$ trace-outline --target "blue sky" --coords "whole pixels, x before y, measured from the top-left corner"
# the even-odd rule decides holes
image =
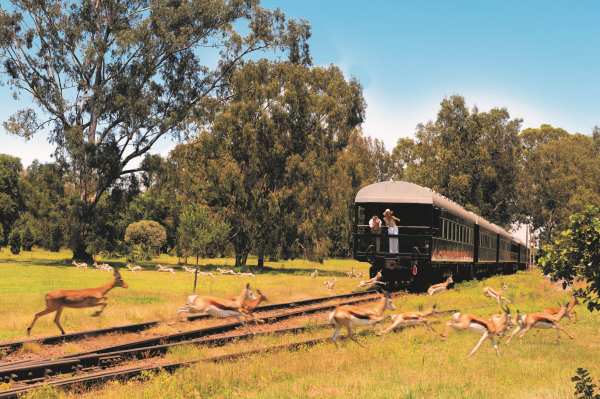
[[[368,2],[349,0],[263,0],[264,6],[281,8],[288,16],[306,18],[312,25],[311,49],[316,65],[338,64],[350,76],[358,78],[363,86],[368,108],[364,130],[368,135],[383,139],[388,149],[392,149],[398,138],[413,135],[416,124],[434,118],[441,98],[454,94],[464,95],[469,105],[476,105],[484,111],[494,106],[507,107],[512,116],[522,118],[526,127],[549,123],[571,131],[589,134],[594,125],[600,125],[600,23],[600,2],[588,1],[394,1],[372,0]],[[48,160],[51,149],[42,136],[26,144],[22,139],[7,136],[0,128],[0,151],[21,156],[26,165],[34,158]],[[0,119],[4,119],[20,105],[11,100],[5,87],[0,87]],[[159,152],[166,152],[173,143],[162,143]]]

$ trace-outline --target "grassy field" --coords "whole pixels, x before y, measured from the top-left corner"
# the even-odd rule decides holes
[[[31,396],[37,398],[157,398],[226,398],[233,397],[256,398],[483,398],[573,398],[573,385],[570,379],[578,366],[588,368],[593,376],[600,378],[600,318],[580,306],[577,310],[579,318],[578,323],[562,322],[575,337],[573,341],[564,338],[557,344],[553,330],[532,331],[522,340],[501,346],[502,356],[498,358],[487,341],[473,358],[465,357],[480,336],[471,332],[455,332],[445,341],[421,328],[409,329],[382,337],[363,330],[360,339],[364,348],[352,342],[343,342],[339,349],[329,343],[291,353],[285,352],[251,357],[232,363],[211,365],[203,364],[170,375],[160,374],[145,381],[109,384],[101,390],[78,394],[65,394],[46,389]],[[58,265],[68,254],[60,254],[51,258],[48,253],[35,252],[12,258],[3,252],[0,264],[0,337],[13,338],[21,336],[34,311],[41,307],[43,292],[53,288],[100,284],[109,277],[107,272],[83,271]],[[90,310],[66,310],[63,325],[70,331],[158,317],[168,318],[184,298],[191,285],[191,276],[181,273],[174,276],[148,272],[136,274],[127,272],[123,275],[132,288],[126,290],[116,289],[111,296],[111,304],[101,318],[89,318]],[[433,297],[409,295],[394,300],[399,311],[416,310],[437,303],[440,309],[455,309],[484,316],[498,312],[497,304],[481,294],[485,285],[499,287],[503,283],[509,284],[508,296],[513,302],[513,311],[517,308],[524,312],[537,311],[566,299],[568,295],[547,282],[535,271],[458,284],[452,290]],[[300,261],[272,265],[273,270],[251,281],[277,301],[290,298],[327,294],[320,277],[315,281],[307,275],[316,265]],[[183,360],[247,348],[288,342],[331,334],[330,330],[316,330],[301,336],[265,337],[224,349],[180,348],[169,355],[172,359]],[[214,282],[202,285],[202,292],[234,294],[244,281],[229,277],[218,277]],[[330,274],[355,267],[365,271],[367,265],[344,261],[331,261],[317,267]],[[338,291],[346,291],[355,286],[357,281],[338,276]],[[49,319],[39,323],[38,334],[55,332]],[[442,316],[440,322],[445,322],[449,316]]]

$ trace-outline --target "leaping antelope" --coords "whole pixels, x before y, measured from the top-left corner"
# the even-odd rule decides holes
[[[133,266],[131,264],[127,264],[126,266],[129,271],[134,272],[141,271],[143,270],[142,267],[137,265]]]
[[[503,311],[503,315],[494,315],[488,320],[469,314],[462,314],[458,311],[452,315],[451,320],[447,322],[446,329],[442,335],[443,339],[448,337],[450,329],[463,330],[471,329],[475,331],[482,332],[481,338],[469,353],[469,357],[475,354],[485,339],[489,338],[498,356],[500,355],[498,344],[498,338],[504,334],[506,330],[512,326],[512,321],[510,315],[510,309],[504,303],[501,307]]]
[[[332,290],[333,290],[336,284],[336,278],[335,278],[332,280],[324,281],[324,285],[325,285],[327,289]]]
[[[93,314],[93,316],[99,316],[107,306],[107,299],[106,294],[112,289],[116,287],[128,288],[128,286],[123,280],[118,270],[116,268],[113,273],[114,277],[110,283],[96,288],[92,288],[75,290],[65,290],[61,289],[47,293],[45,297],[46,307],[43,311],[36,313],[31,324],[27,329],[27,335],[29,335],[38,318],[52,312],[56,312],[54,322],[64,336],[65,332],[60,323],[60,317],[64,308],[83,308],[100,306],[100,309]]]
[[[507,298],[502,295],[502,291],[497,291],[490,287],[485,287],[483,290],[484,295],[491,298],[496,300],[499,305],[503,302],[509,303],[511,302]]]
[[[521,314],[517,309],[517,326],[508,338],[507,343],[508,344],[516,334],[520,332],[519,336],[520,340],[531,328],[549,329],[551,328],[557,330],[557,341],[560,341],[560,331],[564,332],[571,340],[575,338],[564,329],[564,328],[559,325],[559,321],[566,315],[569,304],[568,303],[560,307],[560,311],[555,314],[551,314],[542,312],[527,314]]]
[[[335,330],[332,336],[332,341],[337,345],[337,341],[341,328],[344,327],[348,330],[348,337],[359,344],[354,337],[352,329],[354,326],[365,325],[371,325],[381,321],[384,319],[383,313],[387,310],[394,310],[396,309],[392,301],[391,295],[387,292],[381,296],[380,300],[374,304],[370,304],[358,306],[348,305],[338,306],[329,316],[329,322],[334,326]]]
[[[448,288],[448,286],[454,283],[452,276],[453,275],[449,275],[445,282],[432,285],[427,291],[428,295],[431,296],[439,292],[446,291]]]
[[[438,334],[433,328],[427,318],[437,313],[437,306],[433,305],[429,311],[421,312],[423,311],[407,312],[395,314],[391,316],[393,322],[389,327],[377,334],[379,335],[383,335],[388,333],[398,328],[404,328],[409,326],[424,325],[432,332]]]
[[[380,281],[382,278],[382,272],[378,271],[376,275],[372,278],[367,280],[360,281],[358,287],[368,287],[370,288],[374,287],[378,285],[385,285],[385,283]]]
[[[196,313],[207,314],[213,317],[219,318],[236,317],[240,323],[244,323],[241,317],[245,315],[243,308],[250,300],[257,299],[250,288],[250,284],[246,284],[239,296],[232,300],[225,299],[209,296],[191,295],[187,297],[186,305],[178,309],[176,313]]]
[[[158,264],[156,267],[157,271],[160,272],[166,272],[175,273],[175,271],[173,268],[162,266],[164,265]]]
[[[573,295],[568,303],[566,312],[564,316],[573,322],[577,322],[577,315],[575,309],[574,311],[575,306],[579,304],[577,297]],[[552,315],[556,315],[561,312],[562,306],[560,307],[555,307],[544,309],[543,313],[547,313]]]

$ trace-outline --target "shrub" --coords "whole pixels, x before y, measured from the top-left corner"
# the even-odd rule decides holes
[[[575,399],[600,399],[600,393],[595,393],[596,386],[593,382],[591,377],[587,369],[581,368],[576,369],[576,375],[571,378],[572,381],[575,382]]]
[[[164,244],[166,240],[166,231],[164,227],[155,221],[147,220],[142,220],[131,224],[126,228],[125,237],[125,242],[129,247],[131,260],[135,261],[140,259],[145,260],[151,259],[152,255],[158,254],[159,250]]]
[[[30,227],[28,225],[24,228],[21,239],[22,243],[22,247],[24,251],[31,251],[33,246],[35,242],[35,238],[32,232]]]
[[[11,253],[16,255],[20,253],[21,249],[21,236],[20,232],[16,229],[13,229],[10,234],[9,239],[9,244],[11,252]]]
[[[5,242],[4,231],[3,227],[0,223],[0,250],[5,244]]]

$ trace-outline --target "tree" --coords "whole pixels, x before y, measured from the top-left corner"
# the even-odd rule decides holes
[[[147,153],[165,135],[185,137],[204,125],[214,106],[222,100],[231,71],[248,55],[267,49],[287,49],[291,62],[310,63],[307,41],[310,34],[308,24],[303,21],[287,21],[280,11],[270,11],[259,6],[258,0],[219,0],[207,2],[202,0],[106,0],[98,1],[48,0],[37,2],[10,0],[11,7],[0,7],[0,55],[8,85],[14,89],[15,96],[26,95],[36,107],[19,110],[4,123],[6,131],[28,138],[41,131],[48,132],[50,142],[56,145],[55,157],[66,171],[79,199],[71,208],[72,230],[71,243],[75,259],[91,260],[88,242],[93,235],[96,208],[105,193],[120,179],[141,169],[132,165]],[[214,56],[217,60],[214,68],[202,62]],[[199,125],[190,124],[192,115]]]
[[[555,233],[565,229],[571,214],[583,211],[588,204],[600,206],[600,183],[597,178],[600,173],[600,153],[595,148],[593,138],[582,134],[570,134],[564,130],[543,124],[540,128],[522,130],[520,137],[523,144],[523,171],[520,181],[520,213],[530,220],[536,230],[540,230],[540,237],[543,242],[549,242]]]
[[[280,247],[285,257],[301,254],[314,259],[322,259],[328,252],[330,240],[327,234],[331,219],[330,207],[332,202],[330,186],[334,180],[334,168],[338,155],[347,145],[354,128],[361,123],[364,112],[364,103],[360,86],[356,81],[347,81],[339,69],[333,66],[326,68],[309,67],[297,64],[261,61],[246,63],[235,71],[230,81],[229,92],[231,100],[220,109],[208,131],[201,134],[191,144],[178,147],[172,154],[172,160],[178,167],[178,196],[205,204],[222,215],[231,227],[230,235],[236,254],[236,265],[244,265],[250,250],[257,252],[260,267],[265,256],[273,255]]]
[[[5,154],[0,154],[0,222],[3,227],[3,232],[7,235],[2,238],[5,243],[8,239],[8,235],[17,219],[19,218],[19,214],[23,207],[22,193],[21,190],[20,175],[22,171],[22,166],[19,159]]]
[[[21,249],[21,233],[17,229],[13,229],[10,234],[8,243],[10,247],[11,253],[16,255],[20,253]]]
[[[31,251],[33,246],[35,242],[35,238],[29,225],[26,225],[22,232],[21,243],[22,241],[22,247],[24,251]]]
[[[575,278],[583,278],[588,284],[579,294],[584,296],[590,310],[600,310],[600,263],[600,208],[593,206],[588,206],[583,212],[574,214],[569,219],[568,228],[560,233],[551,243],[544,246],[539,262],[545,273],[550,274],[555,280],[562,279],[571,284]]]
[[[3,228],[1,224],[0,225],[0,250],[6,243],[6,242]]]
[[[518,135],[521,123],[520,119],[511,119],[507,110],[503,108],[494,108],[487,112],[481,112],[476,108],[469,110],[462,96],[452,96],[442,101],[436,120],[419,125],[414,139],[401,139],[392,154],[397,170],[403,170],[403,178],[431,188],[492,221],[505,226],[517,219],[518,177],[520,172],[521,148]]]
[[[126,243],[130,246],[131,252],[136,259],[140,254],[143,259],[150,260],[152,255],[157,255],[166,240],[166,233],[164,227],[154,221],[146,220],[142,220],[128,225],[127,227],[124,239]]]
[[[195,256],[197,267],[200,255],[214,255],[217,248],[227,241],[230,227],[219,215],[212,213],[208,207],[194,204],[185,207],[181,213],[179,226],[177,232],[177,246],[178,250],[184,257]]]

